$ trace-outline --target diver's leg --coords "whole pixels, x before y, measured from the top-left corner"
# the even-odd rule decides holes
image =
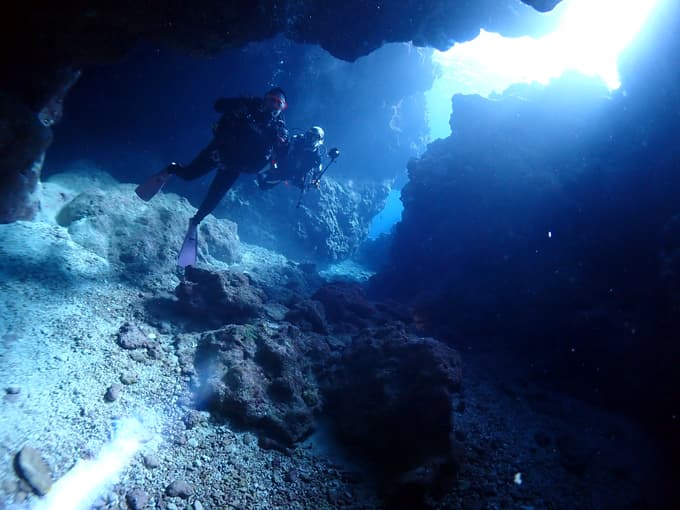
[[[135,192],[143,201],[148,201],[156,195],[160,191],[170,178],[171,174],[166,170],[164,170],[155,174],[136,187]]]
[[[219,157],[215,147],[214,141],[204,149],[197,156],[192,162],[185,166],[173,162],[162,171],[155,174],[137,187],[135,191],[142,200],[148,201],[156,195],[173,175],[177,175],[185,180],[194,180],[206,174],[219,165]]]
[[[189,164],[185,165],[171,164],[166,170],[168,173],[176,175],[185,180],[195,180],[205,175],[219,165],[219,154],[217,151],[215,142],[213,141],[198,154]]]
[[[210,187],[206,196],[194,217],[190,219],[188,230],[178,256],[178,266],[184,268],[188,266],[196,265],[197,255],[198,225],[207,215],[211,213],[238,177],[239,172],[234,170],[219,169]]]
[[[192,219],[192,223],[197,225],[209,214],[215,209],[221,200],[234,183],[239,175],[239,171],[232,169],[223,169],[218,171],[209,189],[207,194],[199,208],[196,214]]]
[[[182,268],[196,265],[197,253],[198,225],[194,223],[191,219],[189,223],[189,228],[185,236],[182,246],[178,255],[178,260],[177,265]]]

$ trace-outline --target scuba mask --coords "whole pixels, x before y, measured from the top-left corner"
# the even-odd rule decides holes
[[[280,113],[288,107],[288,104],[285,99],[282,95],[268,93],[264,98],[265,106],[269,109],[275,112]]]

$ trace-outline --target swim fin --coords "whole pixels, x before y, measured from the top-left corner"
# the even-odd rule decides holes
[[[138,186],[135,190],[136,194],[144,201],[148,201],[156,195],[163,187],[165,185],[172,175],[166,170],[164,170],[152,176],[146,181]]]
[[[193,266],[196,264],[197,254],[197,247],[198,225],[191,221],[181,249],[178,258],[178,266],[182,268],[189,266]]]

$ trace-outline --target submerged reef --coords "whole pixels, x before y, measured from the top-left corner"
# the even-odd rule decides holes
[[[104,173],[61,173],[43,186],[41,220],[0,225],[0,327],[1,386],[4,390],[2,444],[9,461],[0,472],[0,499],[3,505],[33,504],[38,498],[54,498],[69,480],[111,453],[110,441],[124,441],[129,455],[118,460],[117,482],[107,480],[91,494],[90,508],[113,510],[145,508],[326,508],[473,508],[486,502],[497,507],[586,508],[594,498],[607,507],[622,507],[646,497],[655,458],[647,437],[630,422],[572,400],[564,411],[564,396],[531,388],[508,357],[491,375],[466,347],[466,338],[426,334],[423,319],[409,306],[369,299],[361,283],[324,280],[313,264],[298,264],[277,253],[238,240],[234,223],[209,217],[197,266],[181,272],[172,266],[185,221],[194,211],[172,194],[161,194],[148,204],[136,198],[131,185],[117,183]],[[156,236],[158,251],[138,248],[135,257],[121,257],[127,243],[137,244],[147,236]],[[222,241],[224,258],[213,257],[213,248]]]
[[[81,412],[100,432],[113,413],[133,414],[140,405],[157,421],[144,423],[149,432],[181,448],[195,429],[215,437],[237,433],[256,440],[258,450],[271,459],[300,457],[297,448],[315,432],[317,418],[339,412],[346,421],[373,414],[367,437],[381,434],[375,400],[357,401],[348,409],[356,388],[334,383],[352,372],[351,338],[346,335],[350,323],[359,343],[373,335],[371,328],[392,323],[396,325],[379,336],[404,345],[405,351],[392,353],[389,363],[407,363],[395,373],[389,392],[402,403],[389,416],[406,424],[416,405],[425,405],[437,415],[451,417],[451,399],[419,399],[431,377],[403,377],[412,371],[408,345],[416,338],[404,332],[404,317],[369,303],[358,288],[348,284],[325,285],[310,265],[298,265],[272,252],[239,242],[235,223],[210,217],[201,228],[200,267],[189,267],[183,276],[173,267],[186,218],[193,214],[187,202],[163,193],[147,204],[136,197],[132,185],[118,183],[104,172],[58,174],[44,184],[42,222],[14,222],[1,228],[3,296],[11,296],[23,287],[47,316],[34,323],[16,319],[24,304],[2,299],[4,331],[2,356],[15,368],[5,373],[10,391],[5,405],[14,406],[7,420],[22,419],[25,402],[37,412],[49,409],[42,400],[64,385],[60,377],[69,377],[79,404],[58,407],[59,419],[44,427],[71,430],[63,420]],[[80,447],[56,442],[46,443],[32,456],[41,461],[42,480],[54,480],[56,489],[40,489],[39,494],[59,490],[59,479],[67,475],[71,462],[63,462]],[[33,384],[23,371],[31,369],[33,355],[18,365],[15,357],[34,348],[46,349],[46,356],[57,356],[64,367],[46,375],[44,391],[35,396],[23,388]],[[435,453],[420,446],[434,437],[422,423],[418,430],[406,428],[410,451],[421,451],[396,472],[424,463]],[[196,478],[167,480],[168,489],[159,493],[160,498],[209,497]],[[149,500],[149,491],[157,490],[146,483],[116,496],[133,506]],[[13,343],[37,326],[47,344],[25,343],[20,350]],[[25,499],[29,489],[3,485],[4,498]],[[399,449],[401,437],[383,438],[384,448]],[[351,509],[353,496],[343,503],[347,489],[332,498]],[[72,374],[88,370],[86,390]],[[164,400],[174,393],[180,404],[164,410]],[[308,468],[288,468],[288,476],[296,486],[297,473]],[[18,428],[10,441],[26,441],[24,429]],[[451,421],[427,425],[448,432]],[[160,464],[148,453],[142,458],[145,466]],[[217,504],[229,491],[215,493],[210,504]],[[367,311],[358,323],[354,313],[360,305]],[[428,373],[428,362],[418,362],[423,376]],[[62,293],[77,292],[65,302]],[[369,372],[383,368],[363,364]],[[83,430],[71,432],[74,437],[83,437]],[[16,474],[25,478],[26,466]],[[277,465],[294,463],[278,459]]]
[[[383,208],[389,189],[386,185],[373,183],[345,184],[335,179],[326,177],[321,182],[319,190],[310,189],[302,196],[299,188],[285,183],[272,190],[262,191],[252,182],[241,182],[227,196],[216,212],[217,216],[223,216],[238,223],[240,235],[244,241],[277,251],[293,259],[304,260],[322,264],[346,259],[355,253],[367,235],[372,218]]]

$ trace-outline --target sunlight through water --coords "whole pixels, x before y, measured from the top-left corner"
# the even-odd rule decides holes
[[[558,17],[557,30],[539,39],[529,37],[509,38],[482,30],[479,36],[472,41],[455,45],[445,52],[435,51],[432,57],[439,74],[431,90],[426,93],[432,139],[450,135],[449,123],[451,98],[455,93],[487,95],[501,93],[512,84],[537,82],[543,84],[571,69],[588,76],[599,77],[611,91],[620,87],[617,63],[618,56],[640,30],[658,0],[563,0],[553,11],[544,15]]]
[[[111,442],[104,446],[98,456],[91,460],[82,460],[58,481],[54,485],[45,498],[38,501],[30,510],[86,510],[90,508],[95,500],[104,490],[107,486],[115,482],[118,476],[129,464],[134,456],[140,448],[145,432],[142,424],[135,419],[129,418],[121,420],[117,423]]]

